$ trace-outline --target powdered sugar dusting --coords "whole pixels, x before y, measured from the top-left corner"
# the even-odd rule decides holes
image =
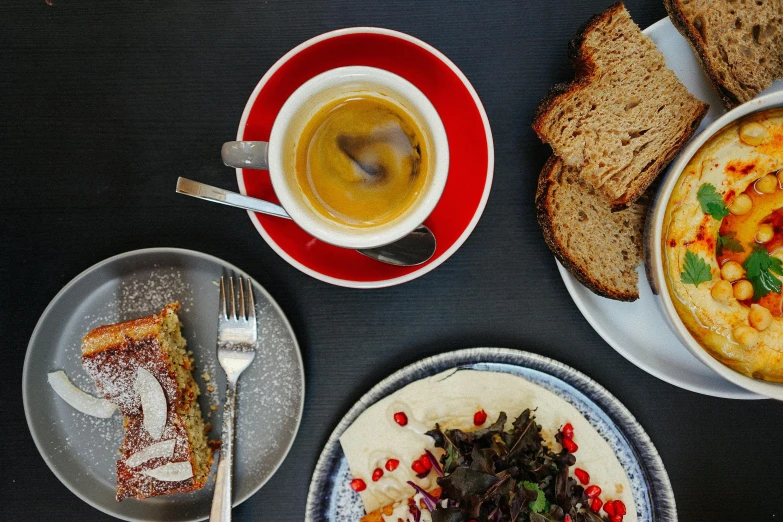
[[[119,296],[119,304],[122,320],[127,320],[159,312],[169,302],[179,301],[182,311],[187,313],[194,304],[194,298],[191,286],[183,278],[181,271],[171,268],[160,268],[149,273],[147,278],[135,278],[123,281],[120,287]]]
[[[182,333],[194,358],[194,375],[201,392],[199,402],[205,419],[214,426],[209,437],[219,440],[225,377],[216,360],[218,285],[220,275],[230,275],[221,264],[206,256],[180,251],[156,250],[136,253],[106,264],[87,274],[88,287],[76,287],[66,292],[58,307],[58,313],[67,318],[67,324],[57,325],[55,348],[42,355],[49,361],[41,377],[52,398],[47,401],[46,425],[37,428],[39,435],[46,432],[48,456],[68,478],[70,487],[91,498],[98,490],[83,489],[88,483],[112,496],[116,481],[116,466],[123,438],[122,419],[119,415],[106,419],[89,417],[73,409],[58,398],[45,382],[47,372],[64,370],[76,386],[96,396],[102,395],[81,365],[81,337],[96,327],[158,313],[169,302],[178,301],[181,305],[179,316],[183,324]],[[256,359],[240,378],[235,465],[235,498],[244,498],[256,490],[274,471],[289,448],[298,427],[303,393],[302,368],[296,341],[284,316],[261,288],[256,286],[255,293],[259,326],[259,344]],[[208,516],[213,479],[204,490],[168,498],[166,502],[198,504],[200,516]],[[123,513],[124,502],[118,505],[116,513]],[[167,440],[170,434],[164,433],[162,439]]]

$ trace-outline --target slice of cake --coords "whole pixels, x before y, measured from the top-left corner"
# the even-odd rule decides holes
[[[95,381],[98,389],[106,398],[117,405],[124,417],[124,439],[121,450],[122,457],[117,463],[117,501],[130,497],[141,499],[153,496],[198,490],[206,484],[212,461],[212,450],[207,439],[207,431],[198,402],[199,388],[192,375],[193,359],[186,350],[186,342],[180,332],[180,324],[177,314],[179,303],[170,303],[158,314],[94,329],[85,336],[82,342],[82,364]]]

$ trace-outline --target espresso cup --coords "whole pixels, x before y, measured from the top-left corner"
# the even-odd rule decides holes
[[[281,204],[296,223],[309,234],[325,242],[341,247],[359,249],[373,248],[391,243],[409,234],[424,221],[435,208],[445,187],[449,168],[449,152],[446,131],[437,112],[428,98],[411,83],[397,75],[381,69],[362,66],[334,68],[312,78],[299,87],[284,103],[273,124],[268,142],[250,141],[225,142],[221,151],[224,164],[237,168],[268,170],[273,188]],[[311,197],[306,196],[308,188],[302,186],[303,175],[297,174],[297,149],[310,122],[324,109],[338,100],[367,97],[379,99],[407,115],[419,129],[422,140],[421,147],[425,152],[416,166],[425,177],[415,197],[404,210],[387,221],[369,225],[344,222],[317,209]],[[356,161],[366,170],[372,171],[350,155],[351,161]]]

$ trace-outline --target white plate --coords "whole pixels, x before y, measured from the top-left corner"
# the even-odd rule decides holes
[[[593,294],[568,273],[558,261],[558,268],[568,291],[577,306],[589,323],[606,342],[633,364],[664,381],[687,390],[716,397],[740,399],[760,399],[764,397],[739,387],[727,381],[692,355],[671,330],[649,287],[644,269],[641,265],[638,270],[640,298],[632,303],[625,303],[604,298]],[[643,31],[653,40],[666,58],[667,66],[672,69],[692,94],[710,104],[710,109],[696,134],[726,112],[703,72],[688,42],[666,17]],[[783,90],[783,82],[778,81],[765,92]]]

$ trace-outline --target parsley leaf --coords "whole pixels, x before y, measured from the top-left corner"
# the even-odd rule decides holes
[[[752,283],[754,290],[754,300],[756,301],[765,296],[771,292],[777,293],[781,293],[781,281],[772,274],[783,275],[783,263],[780,259],[770,256],[766,249],[761,246],[756,246],[743,264],[746,271],[747,279]]]
[[[710,265],[697,255],[689,250],[686,250],[684,266],[684,270],[681,274],[681,281],[686,284],[692,284],[698,287],[700,283],[710,281],[712,277]]]
[[[713,185],[709,183],[705,183],[700,186],[697,192],[697,198],[704,213],[711,215],[714,219],[719,220],[729,215],[729,211],[724,201],[722,196],[718,193]]]
[[[536,500],[528,505],[529,509],[535,513],[540,513],[549,509],[549,504],[544,493],[536,483],[531,482],[527,481],[524,481],[520,484],[527,490],[536,492],[537,496]]]
[[[739,241],[735,239],[735,232],[730,232],[725,235],[726,236],[718,234],[716,245],[716,254],[722,257],[724,248],[732,252],[741,253],[739,252],[744,252],[744,248]]]

